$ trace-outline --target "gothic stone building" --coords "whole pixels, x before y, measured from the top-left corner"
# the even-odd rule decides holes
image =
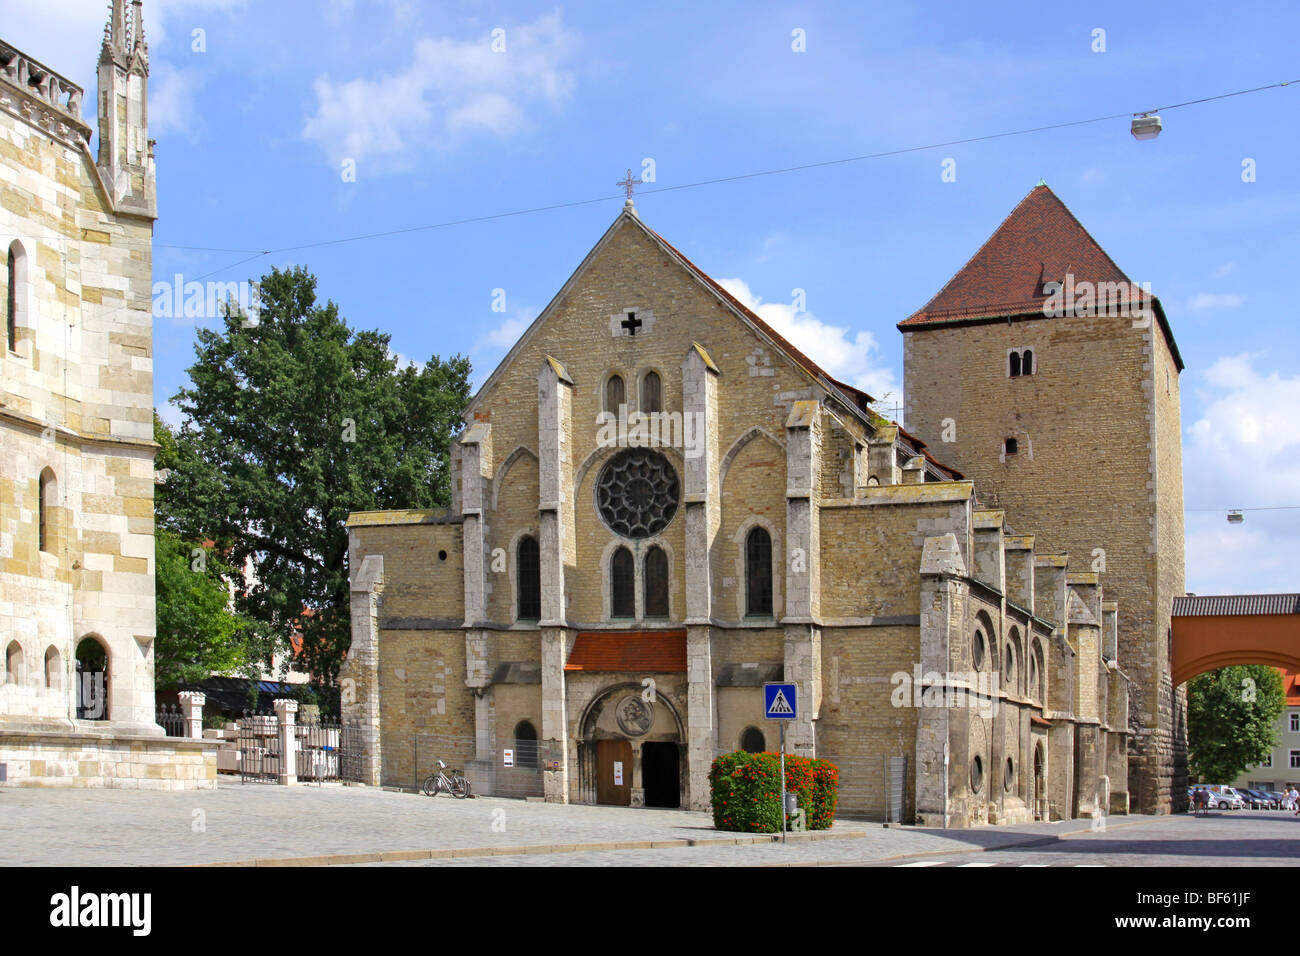
[[[547,800],[707,808],[709,763],[721,751],[776,749],[776,730],[764,717],[762,683],[780,679],[798,684],[799,716],[789,727],[788,748],[841,766],[841,811],[952,827],[1128,810],[1131,725],[1154,740],[1138,749],[1140,767],[1171,740],[1155,723],[1168,707],[1167,664],[1158,629],[1163,587],[1181,587],[1181,552],[1163,551],[1161,498],[1177,481],[1176,420],[1177,392],[1163,393],[1165,356],[1176,355],[1162,313],[1158,331],[1044,316],[1042,282],[1096,265],[1093,242],[1045,187],[1035,190],[992,239],[1035,280],[1032,289],[996,287],[1004,275],[973,261],[926,310],[904,323],[909,432],[872,412],[870,396],[829,376],[641,221],[630,203],[470,403],[453,459],[456,478],[449,510],[359,513],[349,518],[353,632],[343,691],[346,713],[364,723],[368,781],[411,786],[439,759],[466,763],[479,786],[505,793],[502,778],[526,773]],[[1037,301],[1039,320],[947,315],[948,299],[968,307],[983,296],[997,305]],[[1173,405],[1172,433],[1145,413],[1153,401]],[[1046,252],[1033,245],[1038,230],[1049,230]],[[972,266],[990,274],[967,283]]]
[[[154,719],[153,644],[155,639],[152,392],[151,243],[156,210],[153,146],[147,139],[147,52],[138,0],[129,19],[124,0],[114,0],[98,66],[98,150],[91,152],[91,128],[82,121],[82,89],[26,54],[0,41],[0,247],[5,327],[0,356],[0,645],[4,654],[0,701],[0,765],[9,784],[176,788],[215,785],[215,757],[200,745],[166,738]]]

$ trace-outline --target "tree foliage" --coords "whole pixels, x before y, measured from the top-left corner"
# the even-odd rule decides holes
[[[384,333],[351,330],[333,303],[316,301],[316,278],[304,269],[273,270],[260,284],[260,312],[250,319],[231,303],[219,329],[198,329],[190,382],[174,398],[184,417],[173,448],[158,465],[172,470],[160,494],[160,520],[185,537],[211,537],[235,570],[238,608],[273,634],[285,648],[296,627],[303,633],[302,662],[318,681],[333,682],[350,638],[346,519],[350,512],[389,508],[429,508],[448,504],[450,496],[449,450],[469,396],[469,361],[461,356],[400,367]],[[251,556],[253,571],[245,578],[242,569]]]
[[[1203,782],[1228,784],[1246,769],[1266,760],[1277,741],[1277,721],[1286,706],[1282,678],[1276,669],[1263,665],[1229,666],[1199,675],[1188,684],[1188,727],[1190,768],[1195,779]]]
[[[156,583],[157,639],[155,655],[155,681],[160,688],[201,680],[214,673],[227,674],[244,668],[255,653],[255,632],[250,622],[229,608],[230,596],[224,576],[228,570],[207,548],[184,541],[167,529],[159,529],[156,535]]]

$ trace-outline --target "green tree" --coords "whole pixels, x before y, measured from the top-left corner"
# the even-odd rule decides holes
[[[247,666],[256,645],[252,624],[230,609],[230,595],[225,578],[228,570],[209,549],[185,541],[166,529],[158,529],[156,536],[156,583],[157,639],[155,658],[155,681],[159,687],[172,687],[179,683],[203,680],[214,673],[227,674]]]
[[[1276,669],[1262,665],[1226,667],[1199,675],[1188,683],[1188,727],[1190,768],[1196,780],[1212,783],[1229,783],[1245,770],[1266,760],[1277,741],[1277,721],[1286,706],[1282,678]]]
[[[352,511],[443,506],[450,500],[449,451],[469,397],[470,362],[461,356],[399,368],[386,334],[351,330],[333,302],[317,303],[315,277],[304,269],[274,270],[259,283],[260,312],[251,318],[231,304],[219,329],[199,329],[189,384],[175,398],[185,419],[161,465],[173,469],[162,489],[160,510],[183,536],[212,538],[237,572],[237,607],[286,647],[296,627],[303,635],[302,662],[317,681],[332,683],[350,640],[346,518]],[[253,574],[243,577],[245,558],[252,558]]]

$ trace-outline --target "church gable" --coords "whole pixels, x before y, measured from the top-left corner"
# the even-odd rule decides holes
[[[821,370],[642,223],[626,208],[551,302],[494,371],[467,410],[467,419],[492,422],[492,444],[500,455],[521,445],[536,448],[538,371],[550,357],[560,362],[572,382],[572,463],[575,470],[602,441],[598,417],[625,404],[628,412],[659,410],[670,415],[682,411],[682,363],[695,348],[719,371],[719,439],[724,450],[744,432],[756,426],[780,434],[791,403],[834,393],[844,408],[856,408],[863,396],[850,397]],[[678,434],[679,422],[664,422],[663,445],[681,446],[693,436]]]

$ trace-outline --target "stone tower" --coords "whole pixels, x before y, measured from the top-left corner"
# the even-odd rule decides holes
[[[8,781],[19,785],[150,786],[210,785],[216,768],[197,741],[181,746],[155,723],[154,470],[152,348],[152,239],[156,208],[154,163],[147,128],[148,59],[140,2],[113,1],[98,66],[98,149],[92,149],[92,129],[82,118],[82,89],[30,55],[0,41],[0,168],[4,179],[0,219],[0,278],[5,324],[0,352],[0,645],[4,652],[0,697],[0,764],[6,764]]]
[[[1119,660],[1130,681],[1130,792],[1136,811],[1167,812],[1178,807],[1186,777],[1185,692],[1172,688],[1170,670],[1172,598],[1184,593],[1184,543],[1179,384],[1183,364],[1160,301],[1126,277],[1045,183],[1029,193],[973,257],[927,305],[903,322],[906,427],[946,462],[976,481],[985,507],[1005,508],[1008,526],[1037,531],[1039,549],[1069,552],[1071,568],[1101,577],[1107,601],[1118,601]]]

